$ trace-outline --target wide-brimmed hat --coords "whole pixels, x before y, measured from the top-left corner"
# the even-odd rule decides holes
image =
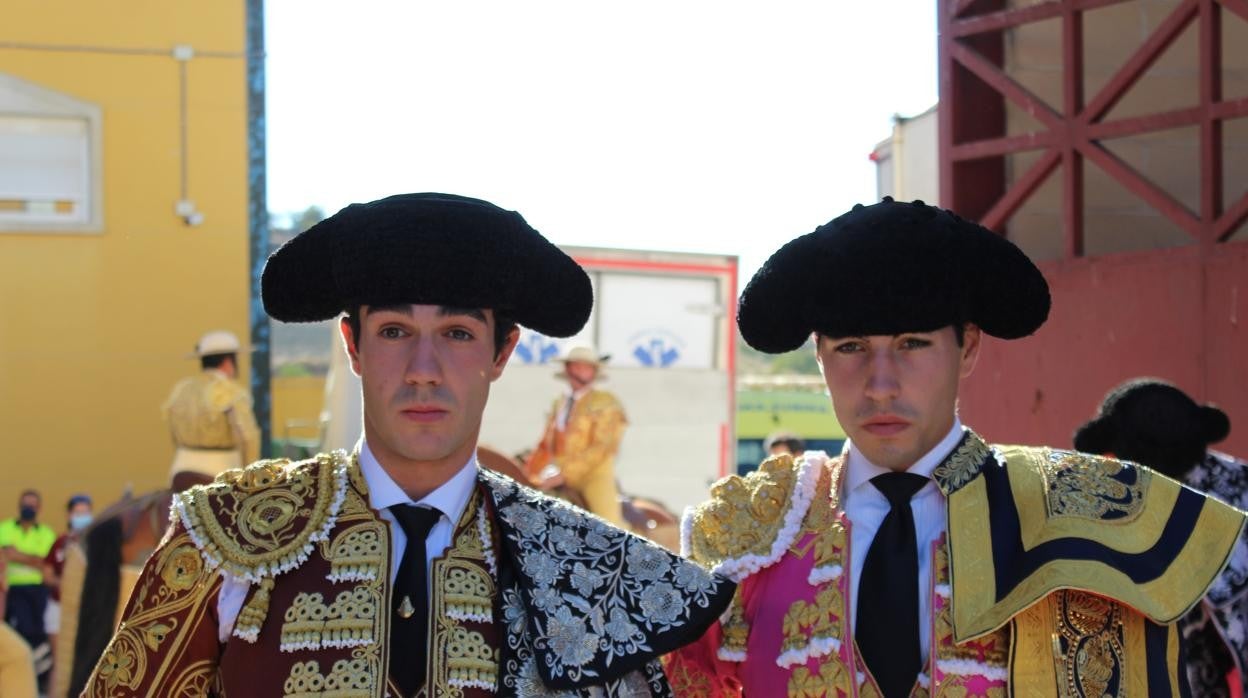
[[[556,376],[561,377],[565,375],[566,365],[570,362],[580,362],[592,365],[599,370],[595,377],[600,380],[606,380],[606,375],[604,369],[605,365],[611,358],[611,354],[599,354],[594,348],[586,346],[578,346],[571,349],[562,357],[556,360],[564,364],[564,370],[557,372]]]
[[[236,354],[244,350],[244,346],[240,342],[237,336],[231,332],[224,330],[213,330],[202,335],[196,344],[193,352],[187,358],[201,358],[207,356],[230,354]]]
[[[1019,248],[998,234],[949,212],[920,202],[902,203],[886,198],[878,204],[854,207],[851,211],[782,246],[755,274],[739,298],[738,323],[742,336],[753,347],[766,353],[782,353],[799,348],[814,331],[832,337],[883,335],[930,331],[970,321],[990,335],[1009,340],[1030,335],[1044,323],[1050,310],[1049,288],[1041,272]]]
[[[311,322],[329,319],[360,306],[412,303],[489,310],[550,337],[574,336],[588,320],[593,300],[590,278],[576,262],[532,228],[519,214],[482,200],[441,193],[400,194],[366,204],[352,204],[291,239],[269,257],[261,279],[263,302],[268,315],[285,322]]]
[[[1180,477],[1203,459],[1207,447],[1226,438],[1230,430],[1230,420],[1224,412],[1212,404],[1201,405],[1176,386],[1156,378],[1138,378],[1127,381],[1111,390],[1102,401],[1095,417],[1082,425],[1074,432],[1073,441],[1076,450],[1096,454],[1109,454],[1154,468],[1173,477]]]

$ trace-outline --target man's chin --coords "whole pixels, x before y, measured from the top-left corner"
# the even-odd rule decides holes
[[[904,444],[892,439],[878,439],[872,438],[862,442],[855,442],[862,454],[874,465],[894,471],[904,471],[914,464],[918,458],[914,453],[914,448],[908,444]]]

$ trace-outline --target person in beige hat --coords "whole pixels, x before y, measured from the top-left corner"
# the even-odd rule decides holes
[[[199,359],[202,371],[198,374],[183,379],[176,384],[163,408],[176,449],[171,471],[173,487],[177,491],[184,473],[197,480],[204,475],[210,479],[230,468],[239,468],[259,458],[259,429],[253,413],[250,393],[238,383],[238,353],[244,349],[235,334],[222,329],[205,333],[196,344],[193,356]]]
[[[602,369],[609,356],[601,356],[590,347],[575,347],[561,361],[564,369],[556,375],[569,383],[568,391],[554,401],[541,438],[526,464],[527,472],[536,478],[541,488],[549,491],[564,485],[579,494],[591,512],[617,525],[624,524],[614,466],[615,457],[628,422],[622,405],[612,393],[595,387],[595,382],[604,379]]]

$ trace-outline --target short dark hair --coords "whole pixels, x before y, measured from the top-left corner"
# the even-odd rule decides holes
[[[497,358],[506,342],[508,336],[518,326],[516,322],[505,315],[495,311],[494,316],[494,356]],[[357,306],[346,314],[343,319],[348,325],[357,348],[361,338],[361,314],[362,306]]]
[[[767,436],[764,442],[764,447],[765,451],[770,452],[773,447],[779,445],[786,447],[789,452],[793,454],[799,454],[805,451],[805,443],[803,439],[794,433],[786,432],[777,432]]]
[[[952,324],[956,342],[959,347],[964,346],[966,325],[965,323],[958,322]],[[816,345],[818,344],[818,340],[824,338],[834,339],[830,336],[816,331]]]
[[[28,497],[32,496],[41,503],[42,499],[41,495],[38,490],[32,489],[23,490],[19,496],[19,501]]]
[[[219,368],[227,359],[231,359],[237,365],[236,353],[223,353],[221,354],[213,354],[200,357],[201,368],[205,370]]]
[[[92,505],[92,501],[90,497],[84,494],[76,494],[69,498],[67,505],[67,511],[72,511],[77,504],[85,504],[90,507]]]

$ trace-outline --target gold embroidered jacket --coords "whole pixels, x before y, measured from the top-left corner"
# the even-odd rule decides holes
[[[623,408],[616,397],[608,391],[593,389],[576,400],[563,430],[558,429],[557,418],[560,410],[564,409],[565,398],[557,399],[552,406],[541,440],[526,465],[530,474],[535,475],[550,462],[557,464],[568,486],[577,491],[584,497],[589,510],[613,523],[622,524],[623,520],[614,466],[615,457],[628,422]]]
[[[89,682],[86,696],[198,696],[202,695],[378,698],[388,694],[387,669],[391,662],[407,661],[402,648],[388,647],[390,541],[388,524],[368,506],[367,488],[355,458],[339,451],[302,462],[266,461],[221,475],[214,484],[186,491],[175,501],[171,531],[146,566],[115,635]],[[698,637],[731,600],[734,584],[641,539],[491,472],[481,471],[473,498],[457,526],[451,550],[434,563],[428,660],[429,696],[486,696],[671,695],[657,656]],[[252,584],[227,643],[219,643],[215,600],[224,574]]]
[[[1101,696],[1186,696],[1175,621],[1197,602],[1224,565],[1244,524],[1244,514],[1135,464],[1052,449],[987,445],[971,432],[933,473],[947,500],[947,570],[938,565],[935,594],[948,599],[947,608],[932,606],[946,619],[936,623],[932,660],[914,695],[956,695]],[[851,633],[835,603],[824,622],[819,622],[823,587],[846,590],[847,549],[836,486],[820,493],[821,472],[838,472],[841,460],[810,453],[805,459],[774,458],[746,478],[730,477],[714,485],[712,500],[694,509],[685,519],[683,551],[741,584],[739,596],[762,584],[773,597],[791,581],[774,576],[794,559],[810,558],[798,586],[811,585],[814,602],[783,626],[750,616],[750,606],[735,602],[726,618],[709,631],[719,648],[707,654],[692,646],[669,657],[669,671],[678,695],[733,695],[760,670],[750,669],[750,661],[791,668],[789,695],[810,696],[844,679],[844,695],[871,696],[873,686],[848,679],[858,669]],[[745,655],[744,647],[774,647],[774,657]],[[946,677],[983,677],[978,691]],[[774,625],[775,641],[754,636]],[[821,516],[829,522],[810,529],[804,523]],[[794,663],[784,654],[804,652]]]
[[[259,454],[259,429],[253,412],[251,395],[242,386],[218,371],[209,369],[180,381],[176,384],[163,408],[175,443],[182,448],[213,450],[238,449],[243,463],[255,462]]]

